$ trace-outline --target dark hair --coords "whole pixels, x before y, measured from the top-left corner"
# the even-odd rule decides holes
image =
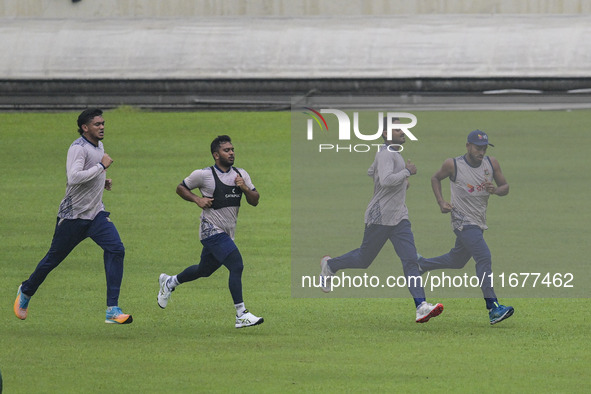
[[[231,142],[231,138],[227,135],[220,135],[213,140],[211,144],[211,153],[217,152],[222,144],[225,143]]]
[[[388,117],[384,117],[383,119],[382,128],[382,133],[387,130],[388,121]],[[399,117],[393,117],[392,119],[392,123],[401,121]]]
[[[78,130],[79,134],[83,134],[83,130],[82,130],[81,126],[90,122],[93,118],[97,116],[101,116],[104,112],[100,109],[96,108],[90,108],[85,110],[79,115],[79,116],[77,120]]]

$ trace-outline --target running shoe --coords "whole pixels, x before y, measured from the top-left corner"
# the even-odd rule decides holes
[[[424,301],[416,308],[416,323],[424,323],[429,322],[430,318],[435,317],[441,314],[444,308],[442,304],[439,303],[435,305],[430,304]]]

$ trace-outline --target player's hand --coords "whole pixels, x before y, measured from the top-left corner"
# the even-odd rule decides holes
[[[102,165],[106,168],[105,169],[109,167],[113,162],[113,161],[109,155],[105,153],[102,159],[101,160]]]
[[[244,191],[247,190],[247,186],[245,184],[244,180],[241,176],[237,176],[235,179],[235,183],[240,189]]]
[[[212,205],[214,200],[213,198],[203,197],[198,197],[196,203],[201,209],[210,208]]]
[[[413,175],[417,173],[417,169],[415,165],[413,163],[412,164],[410,159],[407,159],[406,166],[405,166],[409,171],[411,175]]]
[[[443,201],[439,203],[441,213],[448,213],[452,211],[453,207],[449,202]]]
[[[495,194],[497,188],[496,187],[492,182],[488,181],[483,184],[483,185],[486,191],[491,194]]]
[[[105,184],[104,188],[108,191],[111,191],[112,187],[112,179],[105,179]]]

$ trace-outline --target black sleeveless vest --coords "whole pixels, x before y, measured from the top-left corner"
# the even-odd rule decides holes
[[[212,197],[214,200],[211,207],[216,210],[221,208],[233,206],[240,206],[241,198],[243,193],[241,189],[237,186],[230,186],[225,184],[221,181],[217,175],[214,167],[212,165],[211,169],[214,177],[215,183],[215,189]],[[235,172],[242,177],[239,171],[235,167],[231,167]]]

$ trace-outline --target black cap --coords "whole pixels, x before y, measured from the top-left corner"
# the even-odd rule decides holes
[[[482,131],[477,129],[469,133],[468,137],[467,138],[467,142],[476,145],[480,146],[489,145],[493,147],[495,146],[489,142],[488,137],[486,133]]]

